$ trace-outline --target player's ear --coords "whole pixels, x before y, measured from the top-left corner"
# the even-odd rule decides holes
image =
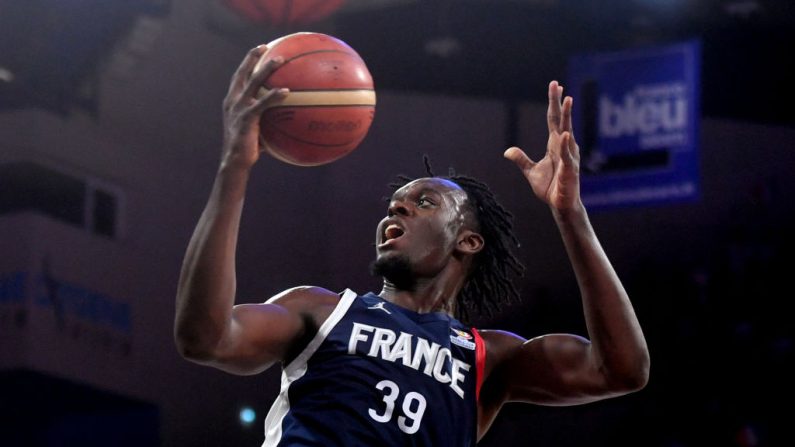
[[[463,253],[474,255],[483,249],[485,243],[483,237],[478,233],[471,230],[462,230],[457,239],[457,250]]]

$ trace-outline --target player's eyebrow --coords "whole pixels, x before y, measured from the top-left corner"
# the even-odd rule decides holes
[[[442,195],[438,190],[431,188],[426,187],[419,190],[418,193],[419,196],[428,195],[432,195],[440,199]]]

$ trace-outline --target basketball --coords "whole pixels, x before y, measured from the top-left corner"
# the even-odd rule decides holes
[[[284,36],[269,43],[268,48],[254,68],[254,73],[261,69],[267,61],[278,56],[283,57],[284,61],[265,81],[259,92],[260,97],[272,88],[290,88],[290,93],[285,97],[276,101],[263,112],[260,123],[260,141],[265,151],[278,160],[298,166],[315,166],[330,163],[343,157],[358,147],[368,132],[374,117],[376,100],[372,77],[364,62],[357,52],[344,42],[334,37],[318,33],[302,32]]]

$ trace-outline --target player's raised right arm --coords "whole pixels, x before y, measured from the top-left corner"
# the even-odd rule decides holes
[[[299,313],[277,303],[234,307],[236,286],[235,257],[240,219],[250,170],[259,157],[259,117],[266,103],[283,95],[285,91],[275,89],[257,100],[256,93],[263,80],[280,61],[273,62],[252,77],[252,69],[266,48],[259,47],[250,51],[233,76],[223,105],[224,117],[224,143],[221,161],[209,199],[192,236],[184,258],[177,293],[175,327],[175,340],[180,353],[188,359],[237,373],[251,373],[260,371],[283,357],[291,340],[300,336],[304,324]]]

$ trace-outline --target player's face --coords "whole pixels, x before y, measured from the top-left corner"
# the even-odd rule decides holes
[[[437,178],[423,178],[414,181],[397,190],[391,198],[386,217],[378,224],[376,238],[377,263],[386,261],[391,257],[401,258],[408,263],[414,275],[421,276],[432,276],[440,271],[453,253],[458,235],[465,221],[467,196],[460,186],[449,180]]]

